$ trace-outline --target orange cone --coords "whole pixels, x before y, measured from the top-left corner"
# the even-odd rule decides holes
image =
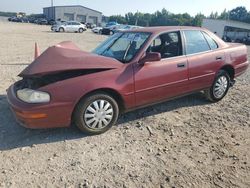
[[[35,44],[35,52],[34,59],[38,58],[40,55],[40,51],[38,46],[36,42]]]

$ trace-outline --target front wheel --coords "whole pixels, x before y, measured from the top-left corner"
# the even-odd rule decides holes
[[[100,134],[105,132],[111,128],[117,121],[119,114],[119,108],[117,103],[114,98],[109,95],[105,93],[98,93],[91,95],[82,99],[78,104],[73,115],[74,115],[74,121],[77,127],[83,132],[91,135]]]
[[[65,31],[64,28],[59,28],[59,32],[64,32]]]
[[[208,100],[212,102],[217,102],[223,99],[226,95],[229,89],[230,85],[230,78],[227,72],[223,70],[219,71],[214,81],[212,87],[204,91],[205,94]]]
[[[81,27],[79,30],[79,33],[83,33],[84,31],[83,27],[82,29]]]

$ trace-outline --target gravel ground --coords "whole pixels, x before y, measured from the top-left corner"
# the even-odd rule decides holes
[[[73,41],[83,50],[90,51],[106,37],[93,34],[89,31],[82,34],[56,33],[51,33],[48,26],[36,26],[38,25],[0,22],[0,134],[0,187],[125,187],[150,187],[154,188],[173,187],[250,187],[250,70],[238,79],[236,84],[229,92],[226,98],[217,104],[208,103],[200,93],[195,94],[182,98],[126,114],[121,117],[118,124],[105,134],[89,137],[82,134],[74,127],[70,128],[47,130],[31,130],[23,128],[16,123],[7,103],[5,89],[19,78],[15,76],[32,61],[34,53],[34,42],[37,41],[42,51],[51,45],[67,40]]]

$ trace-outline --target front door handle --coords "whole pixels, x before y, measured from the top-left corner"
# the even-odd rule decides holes
[[[221,56],[217,56],[216,59],[217,60],[222,60],[222,57]]]
[[[181,68],[185,68],[186,67],[186,63],[180,63],[176,65],[178,66],[176,67]]]

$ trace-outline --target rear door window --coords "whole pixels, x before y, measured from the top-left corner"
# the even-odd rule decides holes
[[[185,30],[187,31],[183,31],[185,36],[186,42],[186,53],[187,55],[192,54],[199,53],[203,52],[208,51],[210,50],[210,46],[209,46],[207,41],[204,36],[201,32],[202,31],[194,30]]]
[[[211,38],[207,33],[203,32],[203,34],[207,41],[211,49],[213,50],[218,48],[218,44],[214,41],[215,40]]]

